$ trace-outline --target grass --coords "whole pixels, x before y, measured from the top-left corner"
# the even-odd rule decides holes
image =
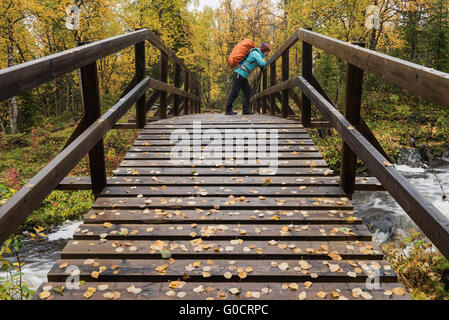
[[[3,135],[0,144],[0,191],[0,205],[1,205],[60,153],[63,147],[75,128],[77,122],[63,124],[60,118],[43,121],[41,126],[33,128],[26,133]],[[29,230],[39,226],[46,228],[60,224],[67,219],[71,220],[79,218],[89,210],[93,203],[93,197],[91,191],[53,191],[27,219],[19,230]],[[137,135],[137,130],[110,130],[106,135],[104,141],[106,153],[105,155],[107,175],[111,175],[113,170],[117,168]],[[88,154],[67,175],[74,176],[89,176],[89,167]],[[125,116],[124,121],[134,114],[131,110],[128,116]]]

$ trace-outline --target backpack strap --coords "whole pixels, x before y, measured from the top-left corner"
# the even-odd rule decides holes
[[[251,65],[258,62],[256,61],[249,63],[244,63],[244,62],[253,51],[257,49],[256,48],[252,48],[248,54],[245,58],[245,59],[241,60],[243,61],[239,63],[239,67],[242,68],[245,72],[250,73],[250,70],[247,69],[248,64],[249,65]]]

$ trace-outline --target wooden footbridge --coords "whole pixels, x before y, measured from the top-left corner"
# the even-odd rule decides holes
[[[330,38],[299,28],[272,57],[263,72],[254,78],[252,106],[260,114],[245,116],[231,116],[201,113],[200,81],[150,30],[142,30],[91,44],[0,71],[0,99],[5,100],[80,67],[85,116],[62,152],[0,208],[0,242],[6,240],[50,192],[56,188],[68,190],[92,188],[96,201],[48,274],[48,282],[42,284],[35,295],[38,300],[63,299],[269,299],[409,299],[407,291],[398,281],[395,273],[349,200],[355,190],[387,190],[398,202],[445,256],[449,256],[449,221],[419,194],[395,169],[360,116],[363,71],[373,73],[414,93],[449,107],[449,75]],[[204,150],[209,141],[202,140],[209,129],[224,136],[229,129],[243,130],[236,135],[245,138],[240,146],[234,138],[228,146],[251,152],[269,145],[268,140],[256,142],[248,129],[277,130],[278,153],[276,169],[262,163],[272,155],[258,156],[255,162],[240,162],[233,157],[217,164],[189,156],[181,162],[170,155],[177,142],[171,139],[173,132],[183,129],[187,135],[188,148]],[[101,116],[100,109],[96,60],[135,45],[136,74],[116,105]],[[312,74],[312,46],[333,54],[348,63],[345,116],[339,113]],[[106,177],[103,138],[108,129],[140,128],[139,136],[112,177]],[[341,176],[334,175],[310,138],[309,131],[321,126],[334,127],[344,140]],[[145,77],[145,47],[147,42],[161,51],[160,80]],[[299,41],[303,44],[302,76],[289,76],[289,49]],[[65,177],[87,152],[89,153],[91,177]],[[356,178],[356,158],[362,159],[374,177]],[[136,118],[134,123],[116,123],[135,104]],[[147,120],[147,112],[159,98],[158,119]],[[325,118],[317,122],[311,119],[311,105],[315,105]],[[175,62],[173,84],[168,83],[168,58]],[[282,56],[282,82],[277,81],[276,62]],[[301,117],[292,114],[291,101],[300,107]],[[199,136],[191,135],[199,121],[202,127]],[[170,116],[167,111],[168,101],[174,101]],[[217,140],[215,146],[226,146],[225,140]],[[82,280],[76,288],[69,280]],[[150,88],[154,90],[148,100],[145,95]],[[301,97],[294,91],[298,86],[301,91]]]

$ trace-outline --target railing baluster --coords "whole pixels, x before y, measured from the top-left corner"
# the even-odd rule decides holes
[[[270,87],[274,86],[276,83],[276,61],[272,61],[274,62],[270,65]],[[275,93],[274,93],[270,95],[270,102],[271,100],[270,109],[270,115],[274,115],[277,113],[275,112],[276,106]]]
[[[189,92],[190,88],[190,77],[188,72],[186,70],[185,72],[184,90],[185,92]],[[184,101],[184,114],[189,114],[189,103],[190,99],[187,97],[185,97]]]
[[[144,79],[145,75],[145,42],[140,42],[135,45],[135,69],[136,83],[138,83]],[[136,122],[138,128],[144,128],[146,121],[146,95],[144,94],[138,101],[136,104]]]
[[[166,53],[161,50],[160,53],[160,81],[167,83],[168,79],[168,57]],[[166,91],[162,91],[160,95],[160,118],[163,119],[167,118],[167,93]]]
[[[302,65],[302,75],[310,84],[312,76],[312,47],[308,42],[303,41],[302,50],[303,50]],[[302,92],[302,102],[301,117],[302,123],[304,127],[309,127],[311,123],[311,103],[308,97]]]
[[[201,112],[198,110],[200,110],[200,106],[198,100],[196,100],[195,103],[196,108],[195,112],[197,113]],[[199,93],[198,83],[197,81],[195,91],[195,95],[197,95],[198,97]]]
[[[262,86],[262,90],[266,90],[267,88],[267,70],[266,67],[263,71],[262,76],[263,74]],[[267,113],[267,109],[268,109],[267,105],[267,101],[266,97],[263,97],[262,100],[262,104],[263,108],[262,112],[265,114]]]
[[[196,102],[192,97],[191,99],[191,103],[192,113],[196,113]],[[196,82],[192,76],[191,80],[192,79],[193,86],[191,88],[191,94],[195,94],[196,88]]]
[[[200,83],[197,83],[197,89],[196,94],[200,99],[198,102],[197,100],[197,113],[200,113],[201,105],[201,91]]]
[[[346,96],[345,107],[345,117],[352,125],[355,129],[359,130],[361,118],[360,114],[363,80],[363,70],[349,63],[348,62],[347,67]],[[351,150],[347,144],[343,142],[340,179],[340,184],[350,199],[354,192],[357,167],[357,155]],[[364,46],[363,42],[356,45]]]
[[[81,81],[82,95],[85,115],[86,123],[87,128],[100,118],[101,114],[101,109],[99,93],[99,88],[97,67],[97,63],[95,62],[84,66],[86,67],[81,68]],[[103,139],[101,139],[91,150],[89,153],[90,175],[91,175],[92,191],[95,198],[97,198],[106,185],[106,172],[105,157]]]
[[[198,103],[198,113],[201,113],[201,102],[202,104],[201,95],[201,83],[198,83],[198,95],[200,99]]]
[[[192,98],[189,97],[188,99],[189,103],[188,105],[189,107],[189,114],[193,114],[194,113],[193,102]],[[191,85],[190,85],[189,89],[189,93],[193,93],[193,89],[195,85],[195,83],[193,79],[189,73],[189,81]]]
[[[174,83],[175,87],[179,88],[180,87],[181,77],[181,66],[177,63],[175,61],[175,68]],[[173,115],[173,116],[177,116],[179,113],[179,109],[180,99],[179,95],[175,94],[174,96]]]
[[[257,79],[255,79],[255,80],[251,85],[250,83],[250,88],[251,96],[252,96],[256,93],[255,86],[255,82],[257,82]],[[255,106],[254,108],[255,102],[256,99],[253,100],[250,100],[249,103],[249,110],[253,112],[255,111]]]
[[[260,73],[258,78],[257,81],[257,91],[255,92],[260,93],[262,90],[262,73]],[[262,98],[258,98],[257,101],[257,112],[260,113],[262,112]]]
[[[286,49],[282,55],[282,80],[285,81],[289,79],[289,49]],[[282,116],[286,119],[288,115],[289,99],[289,90],[287,89],[282,91]]]

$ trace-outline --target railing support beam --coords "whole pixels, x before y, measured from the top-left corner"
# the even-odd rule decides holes
[[[135,45],[135,75],[136,83],[138,83],[144,79],[145,75],[145,42],[140,42]],[[137,101],[136,106],[136,123],[138,128],[144,128],[146,123],[146,96],[144,93],[141,98]]]
[[[83,103],[86,123],[86,127],[88,127],[97,121],[101,116],[101,109],[99,93],[99,88],[97,67],[97,63],[95,62],[81,68],[81,83]],[[100,139],[90,151],[89,154],[89,161],[92,184],[92,191],[95,198],[97,198],[106,185],[106,172],[105,157],[103,139]]]
[[[167,54],[163,51],[161,49],[160,54],[160,81],[167,83],[168,79],[168,58]],[[160,118],[162,119],[166,119],[167,117],[167,93],[166,91],[162,91],[160,95]]]
[[[355,129],[359,130],[361,119],[360,110],[361,112],[361,105],[363,81],[363,70],[349,63],[348,62],[347,69],[346,94],[345,109],[345,117],[352,125]],[[350,199],[355,190],[355,182],[357,167],[357,157],[347,144],[343,142],[340,179],[340,185]],[[360,44],[358,45],[362,46],[365,44]]]
[[[262,85],[262,90],[266,90],[267,88],[268,79],[267,76],[268,73],[266,68],[264,68],[262,75],[263,76]],[[268,109],[267,102],[267,101],[266,97],[263,97],[262,100],[262,113],[266,114]]]
[[[174,83],[175,87],[179,88],[181,84],[181,68],[179,64],[177,63],[175,63],[175,68]],[[175,94],[174,96],[173,115],[176,116],[180,113],[179,112],[180,99],[179,95]]]
[[[313,75],[312,70],[312,47],[308,42],[303,41],[302,46],[302,74],[303,78],[310,82]],[[311,103],[308,97],[302,92],[302,97],[301,120],[304,127],[309,127],[311,122]]]
[[[270,65],[270,87],[274,86],[276,83],[276,61],[272,61],[274,62]],[[274,115],[277,113],[275,112],[276,108],[275,93],[274,93],[270,95],[270,115]]]
[[[288,49],[283,52],[282,57],[282,80],[286,82],[289,78],[289,51]],[[289,90],[287,89],[282,91],[282,116],[286,119],[288,115],[289,101]]]
[[[190,77],[188,72],[185,72],[184,90],[185,92],[189,92],[190,90]],[[189,105],[190,99],[187,97],[185,97],[184,108],[184,114],[187,115],[189,114]]]

